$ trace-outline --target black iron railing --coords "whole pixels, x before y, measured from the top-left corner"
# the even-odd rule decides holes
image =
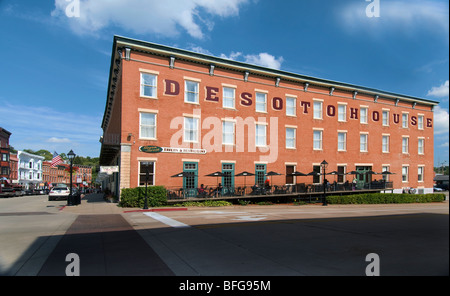
[[[227,187],[207,186],[203,188],[189,188],[171,187],[167,188],[167,196],[168,200],[198,198],[209,198],[232,197],[246,196],[277,195],[290,195],[297,194],[320,193],[324,192],[324,184],[311,184],[300,183],[296,184],[263,186],[241,186]],[[348,182],[344,183],[328,183],[327,185],[326,192],[331,194],[334,192],[358,191],[371,189],[376,190],[393,190],[393,182],[378,182],[374,181],[369,183],[352,183]]]

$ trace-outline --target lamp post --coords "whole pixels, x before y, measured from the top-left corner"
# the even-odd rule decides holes
[[[147,162],[145,163],[146,169],[146,173],[145,190],[145,196],[144,205],[143,209],[146,210],[148,209],[148,193],[147,189],[149,176],[149,163]]]
[[[328,164],[325,160],[321,163],[323,175],[324,176],[323,183],[324,190],[323,201],[323,206],[327,206],[326,193],[326,177],[325,179],[326,173],[326,169],[328,165]]]
[[[72,183],[72,179],[73,161],[76,155],[71,149],[70,151],[67,155],[69,159],[70,163],[70,193],[68,199],[68,203],[66,203],[70,206],[73,205],[72,188],[73,184]]]

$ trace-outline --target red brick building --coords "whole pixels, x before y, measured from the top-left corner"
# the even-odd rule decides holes
[[[49,186],[53,186],[57,184],[70,184],[70,166],[67,164],[60,164],[52,168],[50,161],[43,161],[43,182]],[[72,176],[72,182],[74,186],[82,186],[87,187],[92,185],[92,167],[88,166],[80,165],[74,165],[74,170]]]
[[[148,185],[162,185],[169,187],[197,188],[202,184],[216,185],[217,181],[227,186],[242,186],[245,178],[236,175],[244,170],[256,175],[245,179],[247,186],[264,182],[269,170],[282,174],[271,178],[274,185],[323,183],[323,176],[290,177],[291,172],[323,172],[320,164],[325,159],[328,164],[326,172],[336,171],[340,174],[325,177],[331,182],[343,184],[356,176],[358,185],[362,188],[376,179],[388,179],[397,193],[408,187],[417,188],[419,192],[431,192],[433,187],[433,109],[437,102],[360,86],[299,75],[155,44],[116,36],[114,40],[106,106],[102,125],[103,133],[100,160],[102,166],[119,166],[119,173],[112,174],[104,185],[117,193],[122,188],[142,186],[148,181]],[[181,178],[171,177],[179,172],[191,172],[192,176]],[[205,176],[216,171],[224,173],[225,177],[217,178]],[[392,175],[373,175],[388,170]],[[350,174],[353,170],[363,174]]]
[[[11,170],[10,165],[10,150],[9,139],[12,133],[0,127],[0,178],[4,178],[10,180],[10,174]]]

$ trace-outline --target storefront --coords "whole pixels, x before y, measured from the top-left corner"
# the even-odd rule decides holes
[[[392,182],[395,193],[406,187],[419,188],[423,192],[431,192],[433,187],[433,109],[437,102],[354,85],[325,80],[266,68],[122,37],[114,37],[107,101],[102,125],[103,133],[100,160],[102,166],[116,165],[121,169],[110,177],[117,195],[121,188],[159,185],[193,195],[201,185],[212,187],[223,186],[222,192],[233,191],[254,185],[262,186],[270,176],[270,184],[282,186],[302,184],[306,189],[309,184],[322,184],[325,178],[342,185],[356,178],[360,187],[369,186],[372,182],[382,180]],[[327,162],[326,172],[336,172],[329,177],[324,175],[323,159]],[[210,175],[216,172],[221,172],[218,178]]]

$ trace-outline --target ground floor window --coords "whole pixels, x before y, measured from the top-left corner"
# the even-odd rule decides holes
[[[389,174],[382,174],[382,179],[386,182],[390,181],[389,180]],[[382,172],[389,172],[390,169],[389,166],[383,166],[382,168]]]
[[[407,166],[403,166],[402,169],[402,181],[404,182],[408,182],[409,178],[408,176],[409,174],[409,167]]]
[[[286,184],[294,184],[294,176],[290,175],[291,174],[295,171],[295,166],[293,165],[286,165],[286,178],[285,180]]]
[[[344,176],[346,172],[346,167],[344,166],[337,166],[337,171],[338,173],[337,178],[337,182],[339,183],[343,183],[344,181]]]
[[[223,187],[227,188],[234,187],[234,164],[232,163],[223,163],[222,166],[222,173],[226,175],[222,177],[222,179]]]
[[[187,189],[196,189],[198,184],[198,163],[194,162],[184,162],[183,165],[183,172],[185,172],[189,173],[182,179],[184,179],[183,183],[183,187]]]
[[[318,174],[313,175],[313,183],[321,183],[320,179],[321,167],[320,165],[317,165],[313,166],[313,172]]]
[[[359,173],[357,176],[357,180],[360,182],[365,183],[370,183],[372,179],[372,175],[367,173],[368,172],[372,170],[372,166],[356,166],[356,171],[360,172]]]
[[[139,162],[139,186],[146,186],[144,185],[152,186],[154,185],[155,167],[155,163],[153,162]]]
[[[256,164],[255,167],[255,183],[262,187],[263,186],[264,186],[266,170],[266,165],[264,164]]]
[[[418,180],[419,182],[423,182],[424,180],[424,168],[423,166],[419,166],[418,169]]]

